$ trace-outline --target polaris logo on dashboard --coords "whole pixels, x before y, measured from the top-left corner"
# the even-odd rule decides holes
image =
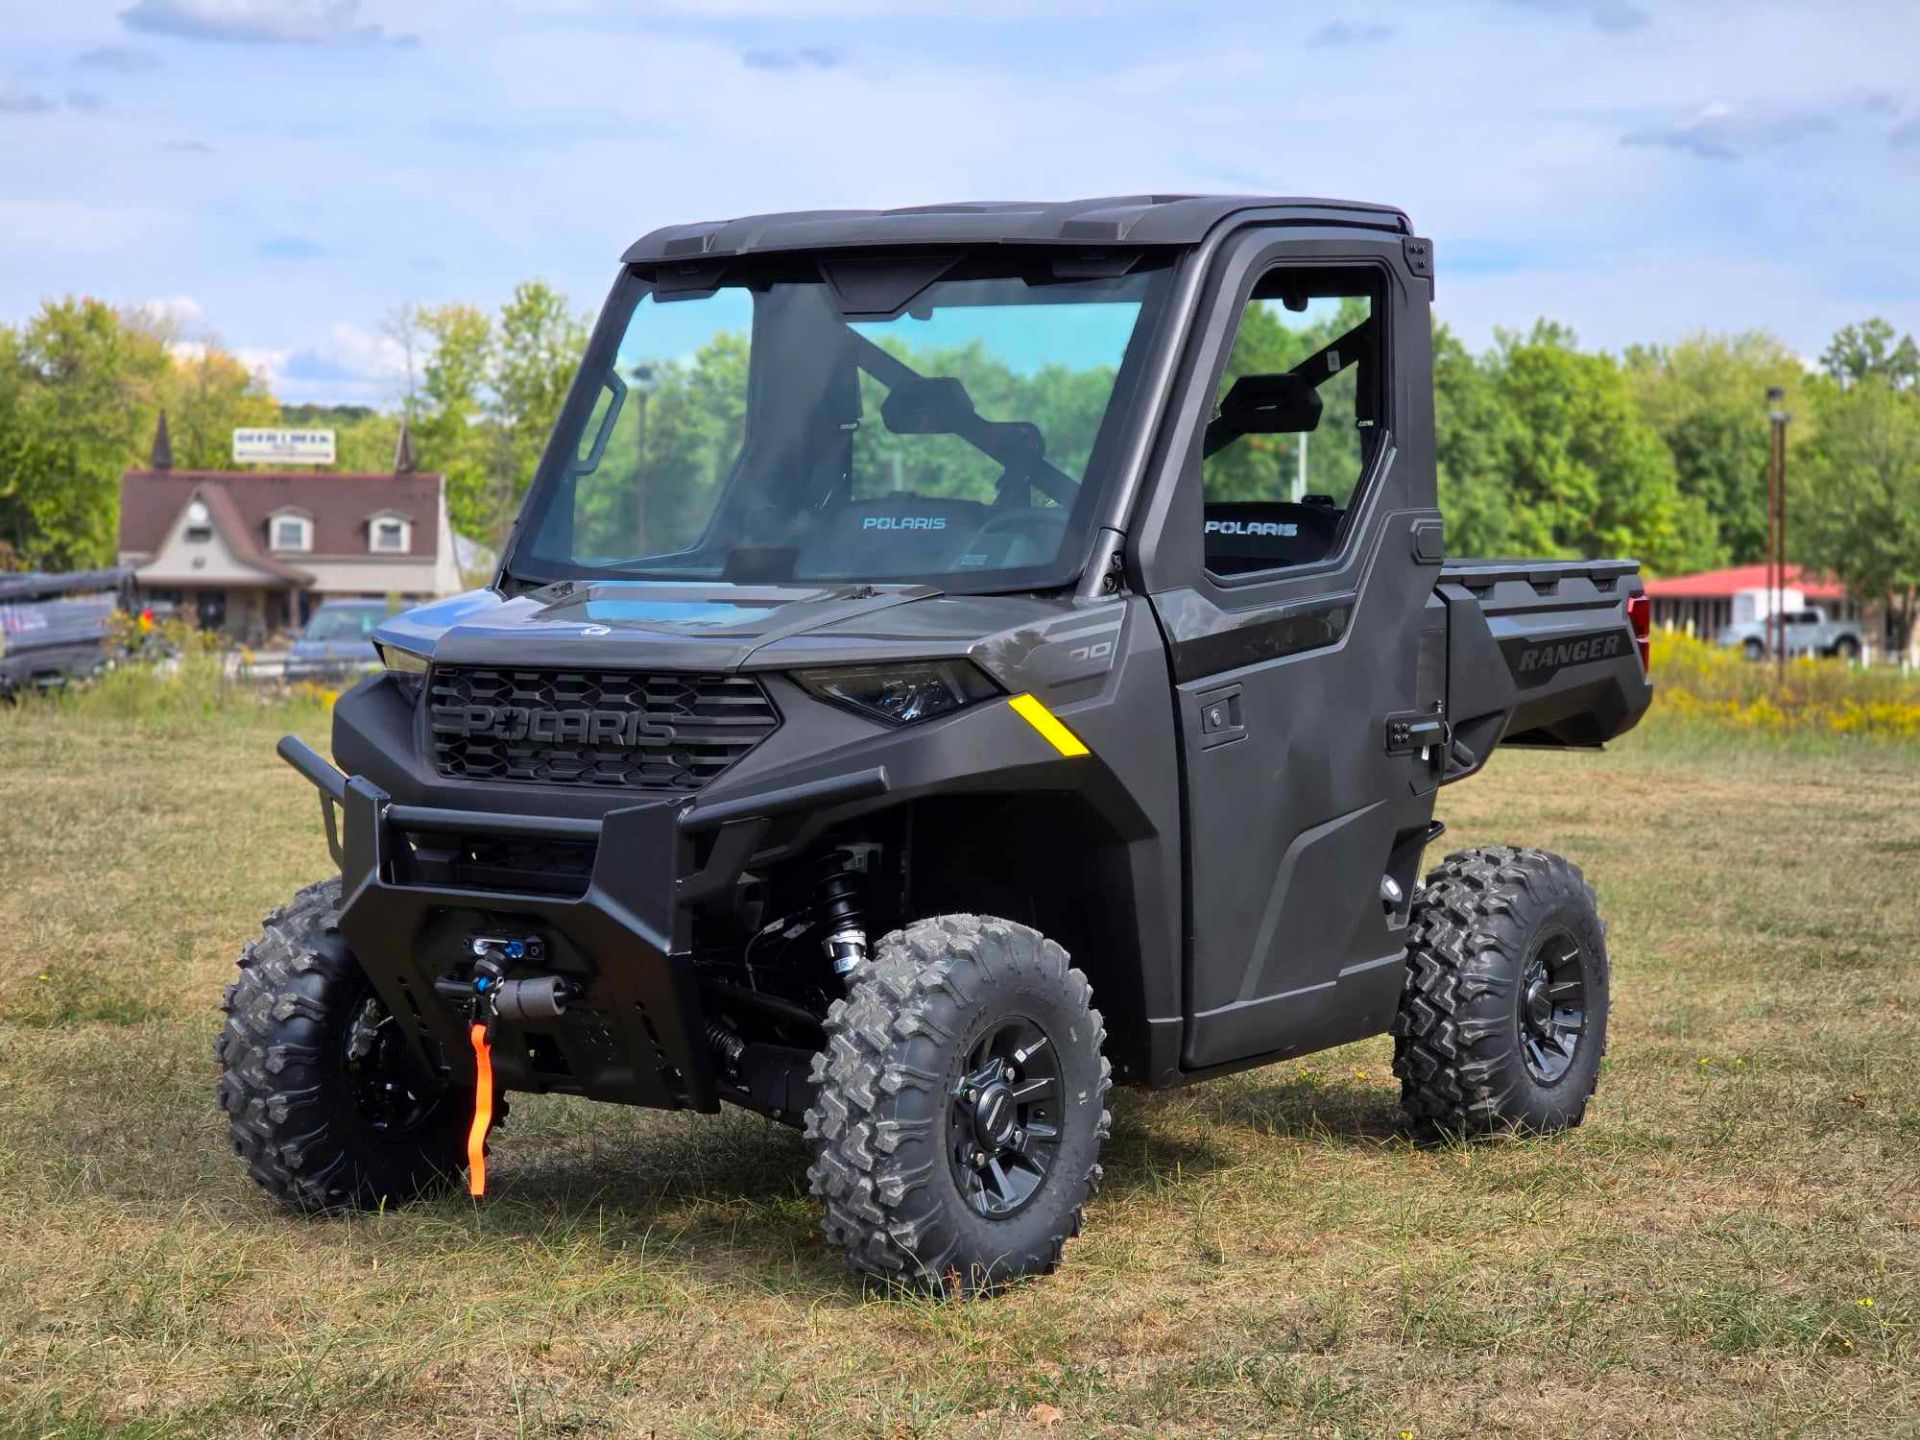
[[[1628,632],[1622,628],[1550,640],[1512,639],[1502,642],[1502,647],[1515,678],[1524,687],[1544,682],[1564,667],[1613,659],[1627,653]]]
[[[893,531],[897,530],[940,531],[947,527],[947,517],[909,516],[896,517],[888,516],[870,516],[863,519],[861,530]]]
[[[1298,524],[1293,522],[1242,521],[1232,520],[1210,520],[1205,522],[1204,531],[1208,534],[1292,538],[1298,536]]]
[[[674,725],[636,710],[557,709],[510,706],[471,705],[434,707],[431,726],[437,737],[483,738],[510,741],[529,740],[560,745],[609,746],[669,745],[675,740]]]

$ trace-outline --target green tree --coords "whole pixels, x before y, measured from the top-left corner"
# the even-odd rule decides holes
[[[1828,359],[1834,377],[1813,387],[1814,436],[1791,472],[1790,547],[1794,560],[1842,580],[1857,600],[1887,602],[1892,646],[1903,654],[1911,642],[1920,588],[1920,392],[1899,367],[1856,367],[1857,355],[1837,344]],[[1904,337],[1900,345],[1911,352],[1913,341]]]
[[[711,509],[715,489],[727,478],[744,436],[749,341],[745,332],[713,334],[689,359],[631,361],[619,374],[626,390],[597,468],[580,480],[574,510],[576,552],[624,558],[674,549],[695,542]],[[603,389],[582,439],[583,449],[590,450],[613,402],[612,391]]]
[[[281,423],[291,426],[332,429],[336,436],[336,460],[334,470],[343,473],[376,473],[390,470],[393,463],[401,416],[358,404],[297,404],[281,406]]]
[[[1714,562],[1744,564],[1761,560],[1765,554],[1767,476],[1770,450],[1767,391],[1772,386],[1784,389],[1788,407],[1801,412],[1804,371],[1795,353],[1766,332],[1753,331],[1729,336],[1699,334],[1669,346],[1630,346],[1624,366],[1629,388],[1642,415],[1660,434],[1673,458],[1681,493],[1698,501],[1713,518],[1718,538]],[[1806,432],[1804,425],[1790,432],[1790,443],[1798,444]]]
[[[500,520],[489,501],[486,390],[492,347],[492,327],[487,315],[472,306],[450,304],[420,312],[417,320],[431,348],[421,370],[420,409],[414,432],[416,455],[422,468],[445,474],[450,514],[455,530],[471,536],[495,536]]]
[[[0,571],[33,563],[40,552],[40,512],[48,499],[45,492],[59,462],[49,438],[37,425],[29,386],[30,372],[22,352],[21,336],[10,327],[0,327]]]
[[[1361,435],[1353,425],[1358,366],[1350,366],[1318,386],[1324,407],[1322,423],[1306,438],[1304,487],[1298,486],[1302,439],[1296,434],[1245,435],[1206,461],[1206,487],[1209,500],[1281,499],[1298,494],[1328,494],[1344,505],[1360,474]],[[1255,301],[1244,310],[1215,402],[1243,375],[1284,373],[1367,319],[1368,301],[1349,296],[1314,319],[1292,321],[1280,301]]]
[[[1526,553],[1551,556],[1635,555],[1655,573],[1699,568],[1712,562],[1717,543],[1711,519],[1699,499],[1681,494],[1672,457],[1652,426],[1638,413],[1619,365],[1609,355],[1580,352],[1570,330],[1542,320],[1526,336],[1500,331],[1491,367],[1514,419],[1502,447],[1512,486],[1513,541]]]
[[[1440,505],[1445,518],[1447,549],[1451,554],[1493,556],[1513,554],[1516,546],[1511,477],[1507,467],[1509,451],[1517,445],[1516,420],[1493,368],[1473,355],[1445,325],[1435,323],[1433,337],[1435,424]]]
[[[541,279],[520,283],[502,309],[494,334],[489,379],[498,434],[490,450],[494,504],[502,529],[530,483],[585,348],[587,321],[572,312],[565,297]]]
[[[4,447],[21,465],[1,483],[0,501],[19,540],[15,548],[29,564],[59,569],[109,565],[115,557],[119,480],[152,425],[151,391],[155,358],[164,367],[165,349],[148,345],[144,352],[110,307],[96,300],[71,297],[44,305],[8,348],[12,441]]]
[[[232,431],[237,428],[276,425],[281,419],[281,407],[260,376],[249,372],[239,360],[223,351],[208,346],[198,353],[174,354],[160,372],[156,398],[167,414],[176,469],[224,469],[232,467]]]
[[[936,349],[917,349],[896,335],[879,341],[884,349],[923,376],[959,379],[978,413],[988,420],[1030,422],[1039,429],[1048,462],[1076,480],[1083,477],[1113,383],[1113,369],[1101,365],[1077,370],[1053,363],[1030,373],[1017,372],[979,341]],[[864,371],[861,376],[862,423],[853,435],[853,473],[856,497],[865,498],[899,491],[992,503],[996,499],[1003,465],[956,436],[896,434],[879,419],[887,388]]]
[[[1860,324],[1842,327],[1822,356],[1823,367],[1834,380],[1843,385],[1878,379],[1895,389],[1910,390],[1920,384],[1920,348],[1910,335],[1899,336],[1890,322],[1874,317]]]

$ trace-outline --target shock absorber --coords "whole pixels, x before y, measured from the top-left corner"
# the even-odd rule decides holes
[[[861,877],[853,868],[851,854],[838,848],[822,859],[816,892],[816,912],[822,917],[826,927],[825,950],[836,975],[846,977],[865,963],[868,957],[868,940],[861,918]]]

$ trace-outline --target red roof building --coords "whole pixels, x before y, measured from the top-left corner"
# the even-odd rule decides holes
[[[1753,617],[1739,612],[1735,597],[1758,596],[1759,600],[1747,602],[1757,615],[1768,613],[1771,601],[1766,597],[1768,577],[1766,564],[1752,564],[1727,569],[1646,581],[1645,590],[1651,602],[1653,623],[1658,627],[1680,630],[1711,640],[1732,623]],[[1857,618],[1857,609],[1842,585],[1810,575],[1798,566],[1787,567],[1782,608],[1792,609],[1817,604],[1839,618]]]
[[[1728,569],[1647,581],[1646,590],[1650,598],[1727,598],[1740,591],[1765,589],[1767,584],[1767,565],[1752,564]],[[1786,574],[1787,587],[1799,591],[1809,604],[1843,600],[1847,597],[1844,587],[1834,582],[1810,577],[1800,566],[1788,566]]]

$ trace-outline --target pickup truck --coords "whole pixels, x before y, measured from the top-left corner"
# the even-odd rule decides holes
[[[1857,661],[1864,651],[1864,631],[1858,622],[1832,619],[1820,606],[1784,611],[1784,649],[1787,656],[1814,655]],[[1774,617],[1764,617],[1724,627],[1717,638],[1720,645],[1741,648],[1748,659],[1757,661],[1781,650],[1781,628]]]
[[[1556,1131],[1581,1121],[1604,1054],[1611,971],[1593,893],[1572,861],[1530,847],[1459,850],[1420,877],[1440,787],[1476,774],[1500,745],[1591,751],[1635,724],[1649,704],[1646,600],[1634,561],[1448,558],[1437,504],[1430,343],[1432,250],[1396,208],[1315,199],[1127,197],[1092,201],[772,215],[657,230],[628,249],[491,586],[392,617],[374,635],[386,668],[338,700],[329,759],[290,736],[280,753],[317,787],[338,870],[268,917],[227,996],[218,1097],[238,1152],[263,1188],[301,1212],[398,1203],[461,1171],[482,1196],[502,1092],[543,1091],[706,1113],[728,1102],[805,1130],[827,1238],[859,1273],[941,1293],[974,1293],[1055,1267],[1100,1178],[1111,1084],[1171,1087],[1388,1032],[1411,1123],[1447,1132]]]

